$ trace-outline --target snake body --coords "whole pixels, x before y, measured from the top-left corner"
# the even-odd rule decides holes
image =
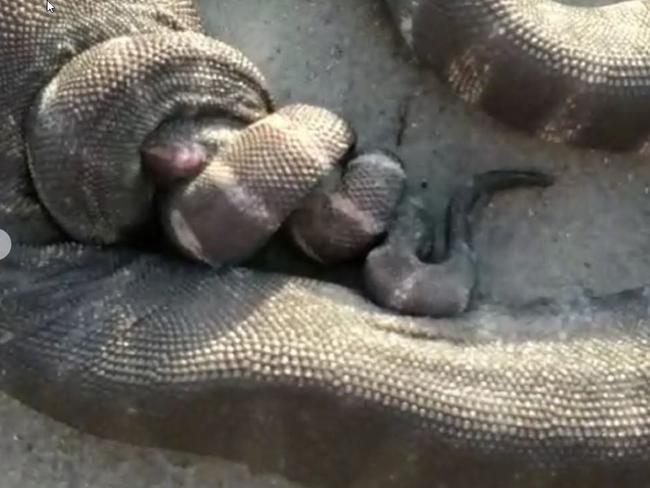
[[[218,454],[320,486],[613,486],[644,486],[650,482],[650,334],[642,319],[648,312],[643,289],[602,298],[577,311],[542,307],[524,312],[483,307],[454,319],[421,319],[389,313],[349,289],[307,279],[234,267],[217,270],[131,245],[130,237],[147,229],[156,182],[140,163],[141,142],[167,118],[221,116],[252,126],[273,109],[260,73],[237,50],[204,36],[192,4],[185,0],[85,1],[59,0],[55,17],[23,0],[0,0],[0,120],[4,121],[0,149],[0,226],[15,238],[14,250],[0,265],[0,387],[30,406],[85,431],[140,444]],[[512,0],[390,2],[402,26],[410,26],[414,47],[454,89],[508,123],[554,139],[591,145],[596,137],[614,149],[644,148],[648,58],[647,2],[630,2],[601,9],[575,9],[547,1]],[[515,90],[524,85],[554,95],[546,113],[534,104],[525,117],[515,116]],[[632,113],[631,123],[602,131],[611,107]],[[568,34],[567,21],[579,24],[581,35]],[[609,42],[596,37],[608,25]],[[59,175],[79,169],[74,180]],[[590,77],[605,65],[605,76]],[[598,97],[587,89],[596,84]]]
[[[418,56],[453,90],[469,103],[478,107],[507,125],[548,140],[586,147],[620,151],[647,151],[650,128],[649,62],[650,58],[650,14],[648,1],[635,0],[597,7],[585,7],[562,4],[552,0],[510,0],[455,2],[418,0],[410,1],[389,1],[402,31]]]

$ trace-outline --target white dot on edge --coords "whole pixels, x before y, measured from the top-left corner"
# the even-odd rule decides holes
[[[0,260],[2,260],[8,256],[11,250],[12,245],[10,237],[8,233],[1,229],[0,230]]]

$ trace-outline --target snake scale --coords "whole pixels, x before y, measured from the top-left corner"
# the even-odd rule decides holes
[[[649,306],[643,289],[596,299],[579,314],[547,306],[517,311],[482,307],[453,319],[416,318],[389,313],[347,288],[303,278],[236,267],[212,270],[200,264],[122,243],[123,232],[149,234],[147,214],[154,187],[134,161],[142,138],[166,117],[229,114],[248,125],[266,115],[271,106],[260,73],[237,50],[204,36],[192,3],[183,0],[87,1],[59,0],[55,16],[22,0],[0,0],[0,116],[4,128],[0,143],[0,224],[16,241],[10,256],[0,263],[0,387],[33,408],[89,433],[138,444],[221,455],[316,486],[647,486],[650,482],[650,334],[643,321]],[[388,2],[409,44],[432,69],[465,99],[508,124],[550,140],[615,150],[645,150],[648,131],[649,2],[633,1],[600,8],[576,8],[545,0],[408,0]],[[67,170],[56,156],[62,151],[88,160],[71,179],[58,176]],[[518,331],[487,337],[477,325],[522,324]],[[518,96],[533,86],[539,97]],[[573,321],[569,332],[560,334],[566,321]],[[93,112],[95,101],[107,110]],[[60,185],[48,195],[50,181]]]

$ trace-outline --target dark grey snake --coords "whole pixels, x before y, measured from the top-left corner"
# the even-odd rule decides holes
[[[0,120],[4,121],[0,149],[0,226],[14,237],[14,250],[0,265],[0,387],[27,404],[84,431],[141,444],[219,454],[318,485],[337,486],[646,486],[650,481],[650,335],[643,322],[648,310],[643,289],[597,299],[578,314],[546,307],[517,312],[483,307],[454,319],[412,318],[387,312],[346,288],[302,278],[235,267],[216,270],[151,250],[159,229],[152,224],[158,189],[178,183],[180,189],[160,209],[169,233],[188,244],[173,210],[192,204],[192,183],[177,182],[189,172],[201,192],[198,163],[209,144],[195,144],[201,133],[196,121],[228,119],[224,131],[254,128],[273,108],[260,74],[239,52],[203,35],[194,8],[186,1],[58,1],[56,16],[21,0],[0,0]],[[644,150],[648,131],[649,3],[631,2],[595,9],[564,6],[545,0],[425,0],[388,3],[415,51],[462,96],[509,124],[550,139],[603,148]],[[306,144],[285,131],[286,143],[265,149],[291,155],[292,148],[324,145],[341,157],[348,139],[319,138],[309,119],[298,121],[317,136]],[[156,136],[168,141],[188,124],[192,143],[181,148],[156,144]],[[220,155],[241,162],[230,134]],[[478,324],[495,327],[497,338],[480,335]],[[234,201],[227,185],[218,188],[227,204]],[[500,324],[518,323],[517,332],[500,332]],[[560,334],[567,319],[576,322],[567,333]],[[143,147],[149,166],[140,164]]]

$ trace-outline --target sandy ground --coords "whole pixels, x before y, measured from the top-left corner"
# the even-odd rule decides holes
[[[521,303],[536,297],[578,297],[583,287],[601,293],[642,285],[650,274],[650,226],[646,225],[650,209],[650,166],[635,158],[574,151],[533,141],[508,132],[482,117],[467,111],[412,62],[388,22],[382,4],[374,0],[205,0],[201,2],[210,32],[240,48],[265,71],[279,103],[298,101],[324,105],[348,118],[358,130],[361,146],[392,148],[406,160],[413,188],[428,182],[427,199],[433,217],[440,215],[451,189],[474,172],[494,168],[541,168],[557,175],[558,181],[550,190],[520,190],[499,196],[482,214],[476,232],[476,245],[480,257],[481,295],[494,302]],[[292,486],[275,476],[253,476],[244,467],[211,458],[202,458],[129,447],[81,435],[26,409],[4,396],[0,398],[0,488],[58,487],[221,487],[226,488],[283,487]]]

